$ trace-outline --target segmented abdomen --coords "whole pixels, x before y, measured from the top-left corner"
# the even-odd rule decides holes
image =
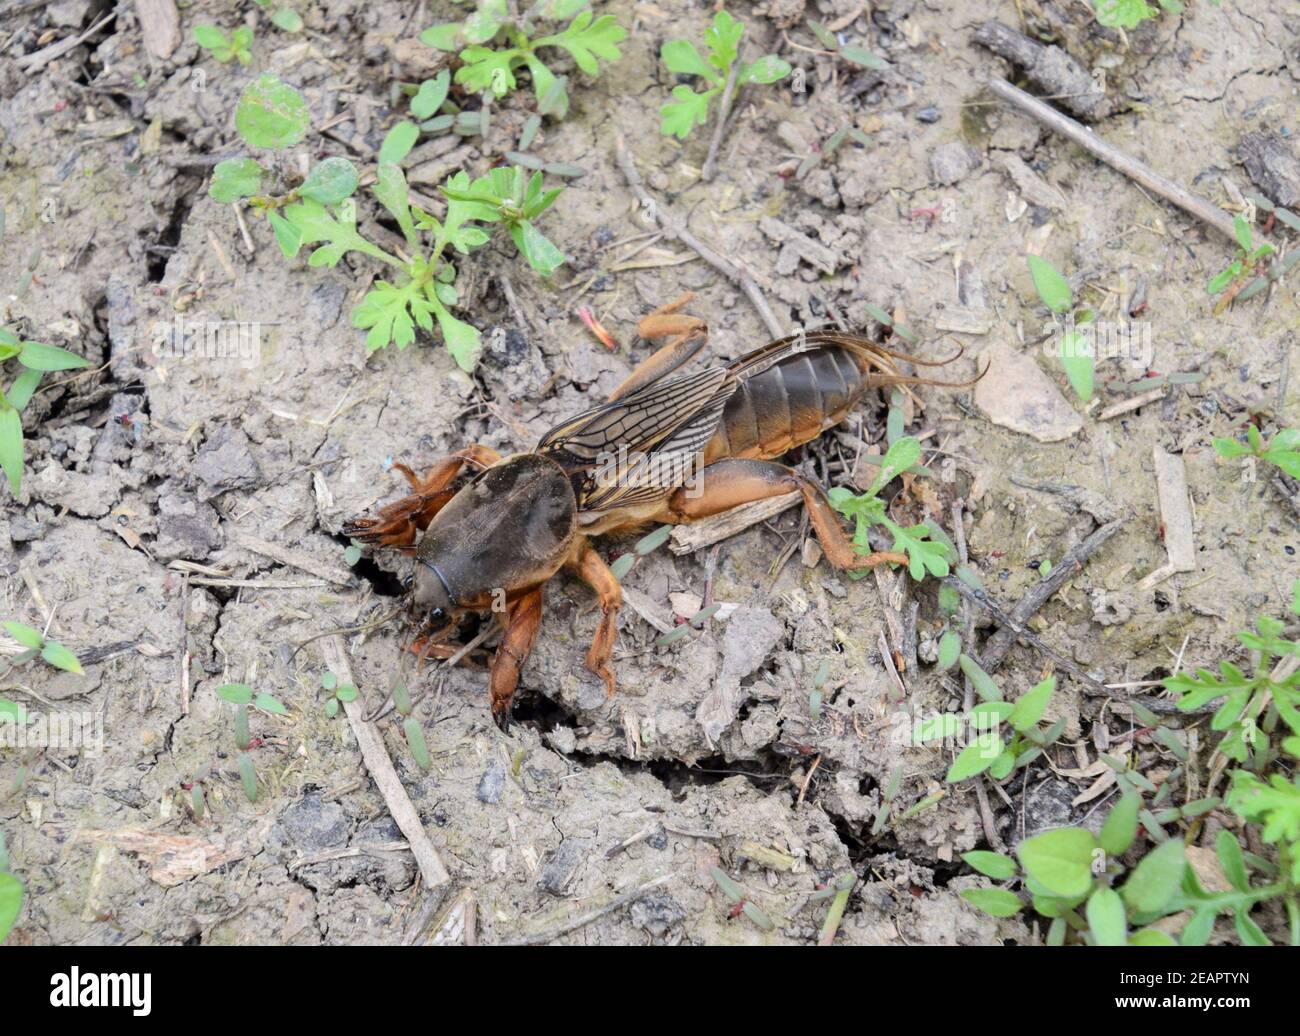
[[[845,417],[867,388],[866,375],[850,351],[835,347],[821,347],[791,356],[741,381],[727,403],[721,424],[706,448],[704,463],[726,458],[771,459],[813,439]]]

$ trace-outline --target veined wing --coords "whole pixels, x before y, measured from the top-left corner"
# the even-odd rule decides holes
[[[736,380],[726,368],[714,367],[653,384],[630,395],[583,412],[548,432],[540,441],[536,452],[550,454],[570,471],[583,476],[578,491],[582,511],[606,511],[616,507],[649,502],[679,487],[686,479],[719,425],[726,401],[735,390]]]

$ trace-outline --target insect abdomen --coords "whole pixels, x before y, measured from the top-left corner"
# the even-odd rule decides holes
[[[843,420],[867,388],[866,375],[852,354],[841,348],[821,347],[791,356],[742,380],[726,404],[721,424],[705,451],[705,464],[724,458],[767,459],[778,457],[801,444],[816,438],[825,430]]]

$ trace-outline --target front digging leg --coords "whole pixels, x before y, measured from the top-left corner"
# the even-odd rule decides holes
[[[392,466],[407,479],[413,493],[380,509],[376,518],[354,518],[343,525],[342,534],[379,547],[394,547],[406,553],[412,552],[418,532],[423,531],[456,493],[449,486],[467,464],[480,470],[497,463],[501,458],[495,449],[475,443],[436,462],[422,479],[408,465],[397,463]]]
[[[541,622],[543,592],[540,586],[509,603],[505,620],[505,630],[491,667],[490,680],[491,709],[495,721],[502,732],[508,732],[512,704],[521,671],[534,645]]]

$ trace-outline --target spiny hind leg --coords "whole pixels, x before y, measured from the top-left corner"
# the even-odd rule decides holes
[[[617,635],[617,620],[622,604],[622,590],[616,578],[595,549],[587,543],[577,558],[566,566],[592,588],[598,596],[602,613],[601,620],[586,658],[587,668],[605,682],[607,697],[613,697],[617,682],[609,663]]]
[[[500,460],[500,454],[490,447],[475,443],[440,460],[421,478],[406,464],[396,463],[392,466],[406,478],[412,489],[411,494],[380,509],[376,518],[353,518],[342,527],[343,534],[380,547],[394,547],[409,553],[413,547],[418,532],[425,530],[436,515],[456,493],[449,486],[467,465],[479,469],[488,467]]]
[[[692,315],[678,312],[695,298],[694,293],[686,292],[673,301],[654,310],[639,322],[638,331],[641,337],[651,341],[667,337],[669,341],[640,363],[633,372],[610,396],[611,401],[619,399],[670,373],[690,360],[703,346],[707,340],[708,327],[705,321]]]
[[[829,562],[837,569],[866,569],[888,562],[907,564],[907,557],[901,553],[877,552],[865,555],[859,554],[845,534],[834,511],[820,488],[808,479],[787,467],[770,461],[729,459],[704,467],[696,483],[676,489],[660,516],[661,521],[681,523],[700,519],[729,510],[742,504],[783,495],[796,490],[801,493],[815,533]]]
[[[505,630],[492,663],[489,683],[492,715],[499,728],[507,732],[511,716],[511,707],[521,671],[535,643],[542,616],[542,588],[538,587],[510,603],[505,619]]]

